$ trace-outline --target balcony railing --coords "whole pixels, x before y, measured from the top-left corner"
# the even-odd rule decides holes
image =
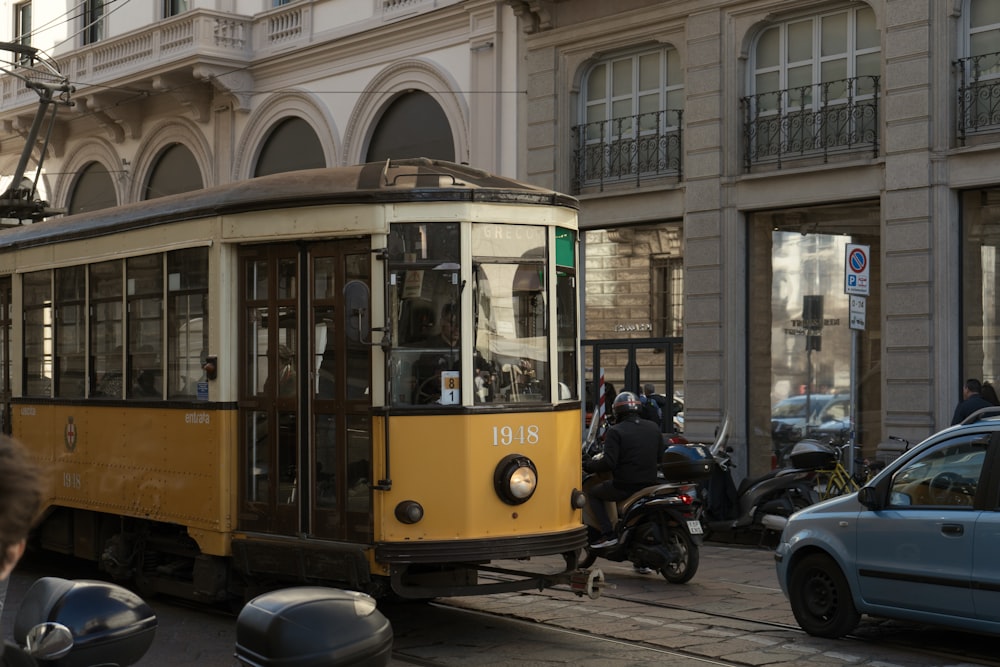
[[[870,151],[875,158],[879,153],[879,118],[880,78],[876,76],[862,76],[775,91],[758,93],[741,99],[741,105],[744,116],[744,161],[747,172],[756,164],[774,164],[779,168],[789,159],[820,157],[825,162],[832,154]]]
[[[990,53],[956,60],[955,65],[959,77],[958,95],[957,132],[959,140],[964,143],[969,134],[996,131],[1000,130],[1000,53]]]
[[[605,185],[634,182],[637,188],[643,180],[668,176],[682,177],[682,110],[664,110],[573,126],[574,192],[580,192],[583,188],[594,187],[603,189]]]
[[[101,90],[109,83],[117,85],[150,77],[152,73],[169,71],[176,66],[181,71],[190,72],[192,59],[215,66],[220,71],[236,71],[255,61],[285,49],[308,45],[312,32],[312,2],[303,2],[289,5],[249,17],[202,9],[193,10],[119,37],[105,39],[56,57],[61,72],[69,78],[79,93],[93,86]],[[13,76],[0,76],[0,112],[37,105],[37,94]]]

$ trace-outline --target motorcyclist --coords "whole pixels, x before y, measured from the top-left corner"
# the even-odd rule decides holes
[[[41,484],[39,471],[29,460],[20,444],[5,436],[0,436],[0,512],[0,581],[5,585],[8,577],[25,550],[28,533],[36,517],[41,500]],[[37,665],[35,661],[16,645],[6,642],[0,645],[0,666],[8,667]]]
[[[590,546],[595,549],[612,546],[618,543],[604,502],[623,500],[645,487],[657,483],[657,472],[663,440],[659,429],[653,422],[640,418],[642,406],[639,396],[632,392],[624,391],[615,397],[612,408],[616,423],[608,431],[605,439],[603,456],[587,460],[583,465],[584,470],[589,473],[612,472],[612,478],[601,482],[591,489],[588,495],[588,503],[593,516],[598,523],[601,534]]]

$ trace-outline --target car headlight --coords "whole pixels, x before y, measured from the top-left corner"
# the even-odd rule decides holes
[[[533,494],[537,486],[537,468],[527,456],[513,454],[507,456],[498,463],[494,475],[494,487],[498,496],[507,504],[516,505],[526,502]]]

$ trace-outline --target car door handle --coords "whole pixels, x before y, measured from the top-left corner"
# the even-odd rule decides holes
[[[964,526],[961,524],[943,524],[941,527],[941,532],[945,535],[960,535],[964,534]]]

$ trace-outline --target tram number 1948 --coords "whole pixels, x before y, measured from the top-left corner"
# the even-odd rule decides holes
[[[493,439],[492,446],[528,445],[538,444],[539,440],[539,426],[532,424],[531,425],[509,426],[494,426],[492,430]]]

